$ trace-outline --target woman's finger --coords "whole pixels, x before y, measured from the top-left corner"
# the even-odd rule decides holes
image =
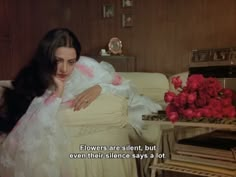
[[[86,99],[85,95],[84,97],[81,97],[77,99],[74,105],[74,110],[80,110],[80,109],[85,107],[85,105],[89,105],[90,101],[87,99]]]
[[[95,86],[94,86],[86,90],[80,94],[75,98],[74,103],[72,107],[74,107],[74,111],[79,110],[82,108],[85,108],[98,97],[101,91],[101,87],[97,85]]]

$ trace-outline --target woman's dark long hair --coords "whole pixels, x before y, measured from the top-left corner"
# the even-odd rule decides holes
[[[62,47],[68,47],[76,49],[77,61],[80,55],[81,48],[80,43],[77,38],[70,30],[63,28],[58,28],[50,31],[46,34],[40,42],[38,47],[34,55],[28,65],[27,65],[19,72],[15,78],[12,83],[13,89],[5,89],[2,99],[4,100],[0,107],[0,131],[2,132],[9,133],[15,125],[17,121],[21,118],[34,98],[43,95],[44,93],[50,86],[55,85],[53,77],[56,73],[57,65],[56,66],[55,52],[57,48]]]

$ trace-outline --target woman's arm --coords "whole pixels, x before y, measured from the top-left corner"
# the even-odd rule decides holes
[[[83,108],[84,109],[97,98],[100,94],[102,89],[99,85],[94,85],[96,86],[93,86],[87,89],[77,96],[74,100],[72,106],[75,112],[76,111],[77,111]]]
[[[75,69],[76,69],[72,78],[73,83],[72,81],[74,87],[76,87],[76,89],[70,89],[74,91],[76,94],[76,91],[83,90],[80,88],[87,88],[80,92],[76,97],[73,104],[74,110],[80,110],[81,108],[85,108],[97,98],[100,94],[107,93],[111,93],[117,95],[126,97],[130,97],[131,95],[131,88],[129,82],[129,81],[122,79],[121,76],[116,73],[115,70],[112,65],[109,64],[104,62],[99,63],[95,60],[91,58],[87,57],[81,56],[77,64]]]

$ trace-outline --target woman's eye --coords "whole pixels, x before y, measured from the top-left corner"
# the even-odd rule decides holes
[[[63,61],[59,60],[56,60],[56,63],[61,63]]]
[[[73,65],[74,63],[75,65],[75,61],[69,61],[69,64]]]

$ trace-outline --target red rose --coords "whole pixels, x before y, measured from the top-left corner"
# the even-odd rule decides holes
[[[177,112],[170,112],[168,115],[169,120],[172,122],[176,122],[179,118],[179,116]]]
[[[233,94],[232,90],[230,89],[224,88],[223,90],[222,88],[222,93],[224,97],[231,98],[232,98]]]
[[[187,94],[183,92],[181,93],[175,97],[174,102],[174,104],[177,106],[175,107],[180,107],[184,106],[187,102]]]
[[[172,78],[172,82],[176,88],[182,88],[179,94],[177,95],[172,92],[167,92],[165,95],[165,101],[170,103],[169,104],[166,109],[167,115],[172,122],[176,121],[180,117],[178,116],[183,116],[190,119],[192,118],[209,117],[215,118],[232,117],[236,117],[236,110],[232,103],[234,101],[236,101],[236,96],[232,90],[228,89],[223,89],[219,81],[215,78],[205,78],[201,75],[193,75],[188,78],[185,88],[182,85],[182,83],[179,77]]]
[[[210,96],[212,97],[216,97],[218,94],[217,90],[216,89],[211,87],[212,88],[208,88],[208,91],[207,91]]]
[[[196,92],[188,94],[187,98],[187,102],[190,104],[194,103],[194,101],[195,101],[197,97]]]
[[[192,118],[194,115],[194,113],[192,109],[187,109],[183,111],[183,113],[184,117],[188,118]]]
[[[199,111],[201,112],[202,116],[207,117],[211,117],[212,115],[210,110],[206,107],[204,108],[200,108]]]
[[[201,98],[201,97],[197,99],[196,100],[195,102],[196,106],[201,107],[205,107],[203,106],[207,105],[207,99],[204,97]]]
[[[223,116],[223,112],[222,111],[218,111],[214,109],[212,109],[211,112],[212,116],[211,114],[211,117],[216,118],[222,118]]]
[[[221,101],[222,106],[225,107],[230,106],[232,103],[232,98],[227,98],[229,97],[225,98],[222,98]]]
[[[187,84],[187,89],[191,91],[196,91],[194,90],[198,89],[199,86],[203,83],[204,79],[203,75],[199,74],[194,74],[196,75],[190,75],[192,76],[188,77]]]
[[[172,84],[173,84],[175,89],[181,88],[182,86],[182,79],[181,81],[180,76],[176,76],[178,77],[173,77],[172,80]]]
[[[218,95],[220,91],[221,89],[222,91],[222,87],[220,83],[217,79],[210,77],[208,78],[207,78],[205,82],[205,86],[207,87],[206,89],[209,95],[213,97],[219,96]]]
[[[195,104],[193,102],[192,104],[188,104],[188,108],[193,109],[191,110],[195,110],[197,108]]]
[[[232,118],[235,117],[236,112],[235,111],[235,107],[231,105],[232,106],[224,107],[223,110],[223,114],[224,116]]]
[[[176,106],[172,104],[168,104],[166,108],[166,113],[169,114],[171,112],[176,112],[177,110]]]
[[[194,117],[198,118],[202,117],[202,112],[198,109],[197,108],[194,112]]]
[[[177,95],[173,92],[169,91],[165,93],[164,99],[166,103],[169,103],[173,101],[176,96]]]
[[[212,98],[209,100],[209,104],[208,107],[213,110],[219,112],[222,110],[222,105],[220,100],[218,99]]]
[[[200,99],[203,98],[208,99],[206,100],[210,99],[210,96],[205,89],[202,89],[198,91],[198,94]]]

